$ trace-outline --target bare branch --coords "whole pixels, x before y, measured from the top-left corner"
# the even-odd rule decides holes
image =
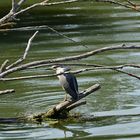
[[[54,29],[49,26],[47,26],[47,28],[61,36],[75,43],[79,43],[78,42],[74,40],[63,34]],[[81,46],[88,48],[88,46],[82,44]]]
[[[7,70],[11,68],[16,66],[24,61],[26,58],[31,45],[32,41],[35,37],[37,35],[38,31],[36,31],[30,38],[28,41],[27,46],[24,53],[22,57],[12,64],[10,66],[6,67]]]
[[[42,6],[46,6],[57,5],[62,4],[76,2],[80,0],[70,0],[58,2],[48,3],[46,2],[49,2],[45,0],[45,1],[38,3],[36,3],[24,9],[22,9],[18,12],[14,14],[16,16],[27,11],[32,9],[36,7]]]
[[[9,90],[0,91],[0,95],[4,94],[16,92],[15,91],[14,89],[7,89]]]
[[[66,72],[64,73],[69,74],[67,73],[77,74],[82,73],[87,71],[91,71],[104,70],[114,70],[121,73],[126,74],[130,76],[135,78],[140,79],[140,77],[130,73],[126,72],[125,72],[119,69],[122,69],[126,67],[140,68],[140,65],[129,64],[114,66],[97,65],[87,64],[76,64],[79,66],[89,66],[92,68],[87,68],[74,71]],[[20,77],[6,78],[0,78],[0,81],[7,81],[22,80],[30,79],[39,78],[44,78],[51,77],[55,77],[62,74],[62,73],[60,74],[55,74],[45,75],[47,74],[43,75],[39,75],[25,76]],[[67,63],[66,65],[68,65]],[[70,65],[72,65],[71,63]],[[75,65],[74,63],[73,65]]]
[[[26,0],[21,0],[18,2],[18,6],[22,5]]]
[[[37,30],[29,40],[27,45],[27,49],[26,47],[23,57],[23,60],[27,58],[26,57],[30,48],[32,41],[35,37],[37,35],[38,31]]]
[[[34,4],[24,9],[22,9],[20,10],[21,5],[27,0],[21,0],[17,3],[16,4],[16,0],[12,0],[12,7],[9,13],[2,18],[0,20],[0,25],[5,24],[5,23],[14,19],[15,19],[16,16],[20,14],[36,7],[41,6],[48,6],[61,4],[70,3],[78,1],[79,0],[72,0],[62,1],[58,2],[48,3],[48,0],[45,0],[41,2],[37,3]]]
[[[127,0],[128,3],[133,6],[136,6],[136,4],[129,0]]]
[[[121,69],[123,69],[125,67],[129,67],[140,68],[140,65],[128,64],[120,66],[118,66],[113,68],[113,66],[111,69],[111,67],[108,69],[114,70],[118,72],[122,73],[135,78],[139,80],[140,80],[140,77],[134,74],[126,72],[122,70],[118,70]],[[104,65],[99,65],[99,67],[103,68],[107,66]]]
[[[114,4],[125,7],[126,8],[132,9],[136,11],[140,12],[140,9],[138,7],[139,5],[133,3],[129,0],[127,0],[127,3],[119,2],[115,0],[95,0],[98,2],[105,2],[109,3]]]
[[[0,72],[1,74],[4,70],[5,71],[7,63],[9,62],[9,60],[5,60],[1,66],[0,68]]]
[[[58,31],[51,27],[46,25],[41,25],[43,26],[39,26],[25,27],[18,28],[8,29],[0,29],[0,31],[3,31],[1,32],[6,31],[13,31],[17,30],[15,31],[20,30],[25,30],[23,31],[28,30],[40,30],[46,28],[47,28],[54,32],[60,36],[64,37],[62,38],[66,38],[66,39],[75,43],[86,48],[88,48],[88,46],[80,43],[76,41],[62,33],[58,32]]]
[[[138,76],[134,74],[130,73],[120,70],[116,70],[118,69],[114,70],[127,75],[135,78],[139,80],[140,80],[140,76]]]
[[[91,51],[78,55],[66,57],[54,59],[46,60],[35,61],[30,63],[25,64],[15,67],[12,68],[5,71],[0,74],[0,76],[1,78],[7,75],[16,71],[23,70],[32,66],[34,66],[44,64],[52,64],[50,63],[54,64],[52,63],[64,62],[74,60],[78,60],[86,58],[100,53],[108,51],[119,50],[124,50],[128,49],[126,50],[136,49],[140,49],[140,46],[131,46],[121,45],[123,46],[107,47],[106,47],[98,49]]]
[[[12,0],[12,7],[11,12],[15,12],[15,8],[16,2],[15,0]]]

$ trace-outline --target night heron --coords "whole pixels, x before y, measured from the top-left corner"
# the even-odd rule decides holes
[[[73,74],[69,73],[63,73],[69,71],[70,69],[70,68],[59,65],[55,65],[51,67],[56,70],[56,74],[61,74],[57,76],[59,79],[60,83],[62,87],[65,91],[67,93],[64,100],[67,100],[67,94],[69,94],[72,98],[72,100],[77,100],[78,98],[78,94],[79,94],[78,90],[78,86],[76,78]]]

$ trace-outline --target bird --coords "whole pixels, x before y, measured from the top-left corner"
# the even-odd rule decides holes
[[[78,85],[76,77],[72,74],[70,73],[64,73],[66,72],[70,70],[70,69],[69,67],[65,67],[61,65],[53,65],[52,68],[56,70],[56,74],[60,74],[58,75],[57,76],[60,82],[60,84],[62,87],[64,91],[65,89],[66,95],[64,99],[65,102],[67,99],[67,94],[69,94],[72,98],[70,99],[74,100],[78,100],[78,93],[79,95],[78,89]]]

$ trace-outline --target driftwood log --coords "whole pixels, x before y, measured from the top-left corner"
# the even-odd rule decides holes
[[[60,103],[56,105],[47,111],[47,112],[32,116],[30,119],[30,120],[41,121],[46,120],[44,119],[51,118],[58,119],[67,118],[69,114],[69,110],[70,111],[75,108],[81,105],[86,104],[86,101],[81,101],[81,99],[85,98],[85,97],[94,92],[98,90],[99,88],[100,90],[100,85],[98,84],[94,84],[96,85],[93,85],[79,94],[79,99],[77,100],[68,100]]]

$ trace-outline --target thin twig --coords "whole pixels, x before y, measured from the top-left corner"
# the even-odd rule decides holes
[[[13,67],[14,67],[23,62],[26,58],[31,45],[32,41],[35,37],[37,35],[38,31],[36,31],[31,37],[28,41],[27,46],[24,53],[22,57],[15,62],[10,65],[7,67],[6,68],[7,70],[12,68]]]
[[[27,11],[40,6],[47,6],[56,5],[69,3],[76,2],[80,0],[68,0],[66,1],[55,2],[47,3],[47,1],[43,1],[43,2],[36,3],[24,9],[22,9],[13,15],[15,15],[16,16]]]
[[[122,6],[126,8],[132,9],[136,11],[140,12],[140,9],[137,8],[138,5],[137,5],[133,3],[132,5],[132,2],[128,0],[127,1],[127,5],[126,3],[122,3],[115,0],[95,0],[98,2],[105,2],[117,5]]]
[[[25,60],[31,45],[32,41],[35,37],[39,31],[36,31],[33,35],[29,40],[26,48],[23,56],[23,60]]]
[[[114,70],[127,75],[135,78],[139,80],[140,80],[140,76],[135,75],[135,74],[130,73],[120,70],[116,69]]]
[[[137,5],[135,3],[129,0],[126,1],[131,5],[135,7]]]
[[[63,34],[59,32],[53,28],[51,28],[51,27],[46,25],[48,29],[49,29],[61,36],[75,43],[80,43],[76,41]],[[80,45],[87,48],[89,47],[85,45],[84,45]]]
[[[125,67],[129,67],[140,68],[140,65],[130,64],[126,64],[124,65],[119,66],[115,67],[117,66],[113,67],[111,67],[108,69],[114,70],[121,73],[128,75],[137,79],[140,80],[140,77],[134,74],[126,72],[122,70],[119,69],[123,69]],[[103,65],[98,65],[98,67],[99,67],[103,68],[107,66]]]
[[[7,63],[9,62],[9,60],[5,60],[1,66],[0,68],[0,72],[1,74],[4,70],[5,71]]]

